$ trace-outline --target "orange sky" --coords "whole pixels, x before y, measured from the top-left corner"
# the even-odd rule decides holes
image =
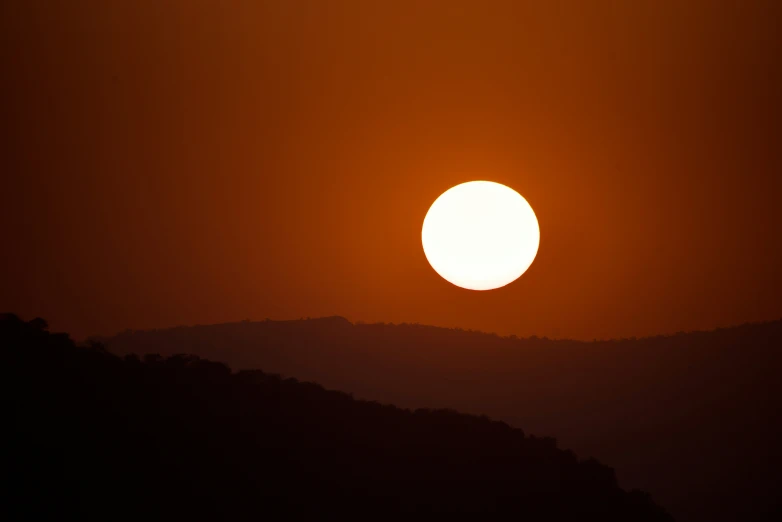
[[[775,1],[501,1],[168,1],[38,0],[0,4],[3,179],[0,207],[4,238],[1,260],[0,310],[48,318],[54,329],[71,331],[76,337],[125,329],[249,319],[342,315],[354,321],[416,322],[524,335],[585,338],[642,335],[712,327],[782,317],[782,99],[782,3]],[[484,178],[512,186],[531,203],[541,224],[541,250],[529,271],[513,285],[483,294],[459,289],[442,280],[428,265],[421,247],[421,224],[431,202],[451,185]]]

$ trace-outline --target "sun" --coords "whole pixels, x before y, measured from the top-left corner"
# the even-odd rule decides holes
[[[540,231],[537,217],[528,202],[516,191],[504,185],[488,181],[472,181],[452,187],[437,198],[430,208],[424,220],[422,230],[422,242],[425,255],[434,270],[447,281],[459,287],[472,290],[490,290],[505,286],[519,278],[531,265],[538,251],[540,239]]]

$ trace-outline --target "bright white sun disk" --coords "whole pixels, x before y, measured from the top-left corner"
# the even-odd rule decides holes
[[[472,181],[455,186],[445,192],[433,203],[424,220],[422,232],[422,243],[427,260],[438,274],[456,286],[473,290],[488,290],[505,286],[520,277],[531,265],[538,251],[540,236],[538,221],[532,208],[520,194],[505,185],[487,181]]]

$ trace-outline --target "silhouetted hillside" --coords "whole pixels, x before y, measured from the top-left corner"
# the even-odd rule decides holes
[[[490,334],[417,325],[354,325],[339,317],[314,320],[249,322],[122,333],[104,341],[115,353],[190,353],[227,362],[237,368],[261,368],[355,393],[357,397],[390,402],[405,407],[451,408],[490,416],[539,434],[556,434],[563,445],[616,466],[621,486],[647,490],[681,521],[776,520],[782,479],[782,321],[733,328],[642,339],[587,342],[500,338]]]
[[[117,358],[98,346],[77,348],[65,334],[49,335],[42,320],[25,323],[10,315],[0,319],[4,421],[2,513],[3,520],[78,519],[225,519],[229,516],[250,519],[291,520],[304,515],[310,520],[399,518],[402,514],[480,513],[483,519],[511,516],[526,520],[671,521],[643,492],[626,493],[617,487],[613,471],[593,460],[579,462],[573,453],[557,449],[554,439],[529,437],[503,423],[446,410],[410,410],[356,400],[344,393],[256,371],[231,372],[227,366],[188,355]]]

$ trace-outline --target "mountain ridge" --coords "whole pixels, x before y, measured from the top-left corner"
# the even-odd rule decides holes
[[[490,519],[520,516],[543,521],[596,520],[611,522],[671,522],[671,518],[643,492],[619,489],[613,470],[592,459],[579,460],[572,452],[559,449],[553,439],[535,437],[497,421],[447,410],[408,410],[352,398],[347,394],[291,378],[285,379],[256,370],[233,371],[223,364],[187,355],[120,358],[95,345],[77,347],[66,335],[47,333],[43,320],[24,322],[6,315],[0,318],[0,382],[10,390],[1,397],[9,424],[4,432],[10,437],[0,449],[9,486],[0,493],[0,512],[14,520],[71,515],[82,519],[131,518],[147,515],[208,518],[261,515],[328,517],[339,516],[345,520],[440,514],[480,514]]]
[[[543,339],[554,341],[562,341],[586,343],[631,340],[641,340],[663,338],[687,335],[709,333],[777,323],[782,323],[782,318],[742,322],[734,325],[678,331],[669,333],[623,337],[595,338],[591,340],[565,337],[553,337],[533,335],[525,336],[520,336],[516,334],[502,335],[492,332],[478,329],[432,325],[415,322],[369,322],[362,320],[353,320],[341,315],[330,315],[314,317],[301,317],[297,319],[245,319],[212,323],[177,324],[172,326],[145,328],[129,328],[110,334],[96,334],[85,337],[82,341],[98,341],[113,338],[123,333],[147,332],[188,328],[204,328],[217,326],[247,324],[268,323],[290,324],[307,322],[322,323],[334,322],[355,326],[374,326],[378,325],[401,326],[417,326],[441,330],[449,330],[476,333],[496,337],[518,340]]]
[[[116,353],[190,353],[227,362],[238,368],[262,367],[268,371],[297,377],[354,393],[358,397],[410,407],[452,408],[470,413],[485,414],[542,435],[553,435],[580,454],[613,463],[622,485],[651,491],[680,521],[750,519],[747,504],[774,510],[778,495],[770,484],[782,478],[778,465],[780,455],[782,392],[778,377],[782,372],[782,321],[768,321],[712,330],[631,339],[585,341],[503,337],[475,331],[410,324],[354,324],[339,316],[307,320],[244,322],[148,331],[129,331],[101,340]],[[749,476],[769,478],[759,489]]]

